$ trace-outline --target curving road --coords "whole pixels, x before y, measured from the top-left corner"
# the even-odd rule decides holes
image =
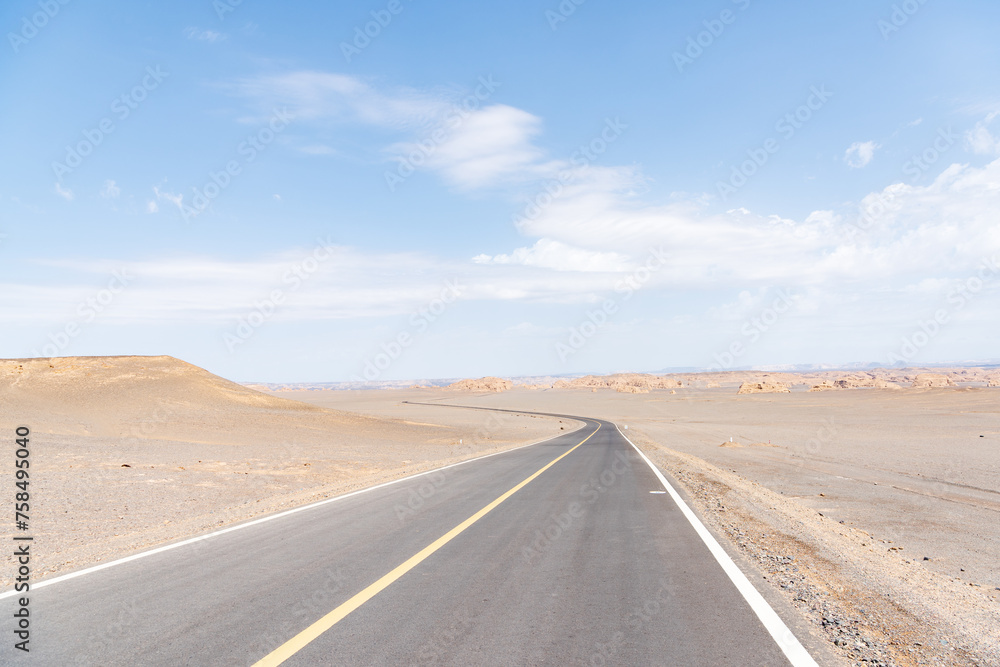
[[[7,629],[0,651],[1,664],[87,665],[813,665],[813,660],[722,552],[665,482],[611,423],[577,417],[583,428],[541,443],[460,464],[257,521],[99,569],[50,580],[31,591],[31,654],[14,650],[11,630],[15,599],[9,591],[0,602]]]

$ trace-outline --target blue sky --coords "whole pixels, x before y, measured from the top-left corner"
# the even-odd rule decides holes
[[[854,362],[923,363],[996,359],[1000,267],[1000,151],[999,6],[985,1],[624,3],[586,2],[424,3],[408,0],[353,3],[352,7],[201,0],[171,4],[37,1],[4,3],[0,121],[1,356],[171,354],[236,380],[305,381],[539,374]]]

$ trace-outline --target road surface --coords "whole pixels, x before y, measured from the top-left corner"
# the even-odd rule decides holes
[[[30,591],[30,654],[15,650],[12,619],[17,597],[6,593],[0,604],[7,628],[0,652],[1,664],[97,665],[806,665],[814,663],[755,591],[741,592],[663,482],[612,423],[580,418],[583,428],[540,443],[360,492],[101,569],[62,579]]]

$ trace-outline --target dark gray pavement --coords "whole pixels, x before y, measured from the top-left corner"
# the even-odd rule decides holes
[[[6,631],[0,654],[1,664],[74,665],[252,665],[593,433],[587,441],[290,658],[285,665],[783,665],[789,662],[668,494],[647,465],[611,424],[588,419],[583,429],[545,442],[426,475],[31,591],[31,654],[13,650],[13,597],[0,600]]]

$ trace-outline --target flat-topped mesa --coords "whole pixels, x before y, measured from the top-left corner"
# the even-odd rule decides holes
[[[509,380],[503,379],[491,376],[487,376],[479,379],[464,379],[448,385],[445,389],[454,390],[477,391],[485,391],[497,393],[512,389],[513,383]]]
[[[742,394],[771,393],[790,393],[791,391],[789,387],[783,383],[779,382],[765,381],[759,382],[746,382],[742,383],[737,393]]]

